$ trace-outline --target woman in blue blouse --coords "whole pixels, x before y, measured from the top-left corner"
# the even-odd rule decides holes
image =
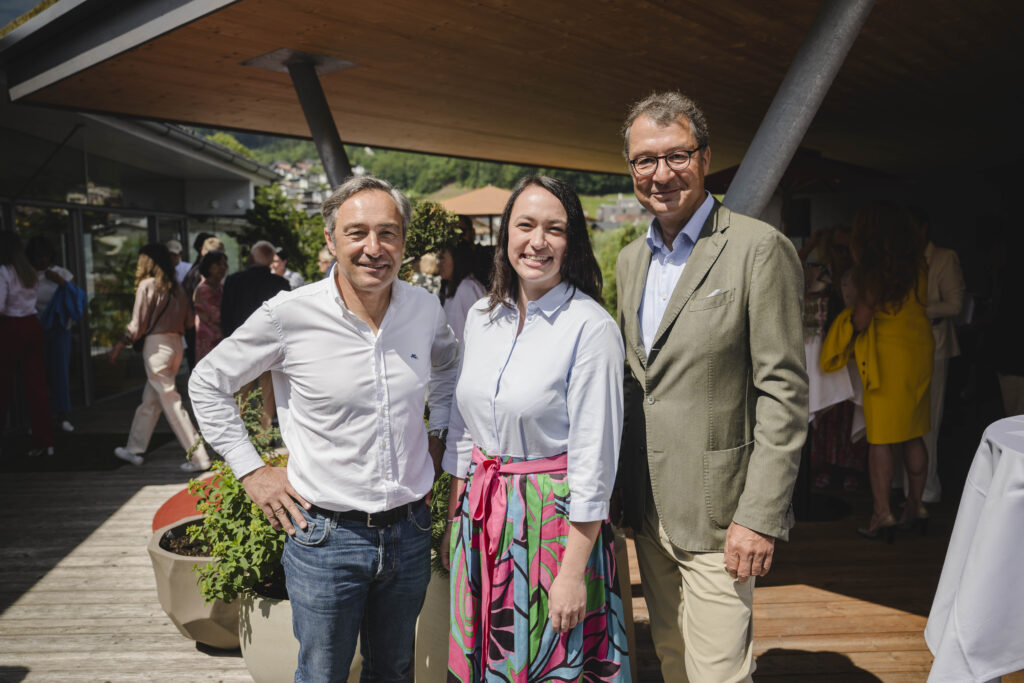
[[[630,670],[608,513],[622,426],[622,377],[624,352],[618,326],[600,304],[601,274],[590,245],[580,200],[566,184],[544,176],[521,179],[504,210],[495,253],[495,272],[489,295],[469,310],[464,334],[465,350],[450,424],[444,466],[453,476],[450,510],[452,596],[448,681],[543,681],[552,680],[629,681]]]

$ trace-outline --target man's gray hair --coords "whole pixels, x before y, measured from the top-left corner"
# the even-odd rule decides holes
[[[629,161],[629,136],[632,124],[641,116],[646,116],[658,125],[667,126],[677,121],[681,117],[686,119],[689,123],[692,134],[700,148],[706,149],[710,141],[709,129],[704,114],[697,104],[690,98],[677,91],[667,91],[653,93],[633,104],[622,127],[624,157]]]
[[[270,264],[276,254],[274,245],[268,241],[264,240],[259,240],[250,247],[250,257],[253,263],[261,266]]]
[[[389,194],[396,205],[402,217],[402,226],[403,240],[407,233],[411,217],[411,205],[406,196],[385,180],[369,175],[350,177],[333,191],[329,198],[322,203],[321,213],[333,243],[336,215],[339,207],[350,198],[359,192],[371,190],[378,190]]]

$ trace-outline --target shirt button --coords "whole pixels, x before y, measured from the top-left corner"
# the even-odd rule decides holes
[[[647,400],[648,402],[648,404],[652,405],[655,403],[655,399],[653,396],[649,396]]]

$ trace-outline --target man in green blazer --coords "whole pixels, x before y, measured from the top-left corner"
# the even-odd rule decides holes
[[[653,637],[665,680],[699,682],[749,681],[752,673],[752,606],[754,577],[768,573],[776,538],[786,539],[793,522],[791,496],[807,426],[807,382],[802,332],[802,268],[790,240],[769,225],[725,208],[703,188],[710,160],[709,135],[704,115],[690,99],[675,91],[650,95],[633,106],[622,132],[637,199],[654,217],[647,233],[622,249],[617,265],[619,320],[626,348],[626,419],[619,472],[624,524],[633,528]]]

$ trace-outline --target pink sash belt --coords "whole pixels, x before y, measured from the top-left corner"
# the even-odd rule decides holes
[[[507,504],[507,488],[500,483],[500,475],[531,474],[550,474],[565,473],[567,469],[567,453],[531,460],[519,460],[503,464],[498,459],[485,456],[478,446],[474,445],[472,457],[477,466],[473,474],[467,496],[472,520],[480,525],[481,569],[481,601],[480,605],[483,671],[485,671],[488,657],[490,630],[491,602],[493,571],[502,530],[506,518]]]

